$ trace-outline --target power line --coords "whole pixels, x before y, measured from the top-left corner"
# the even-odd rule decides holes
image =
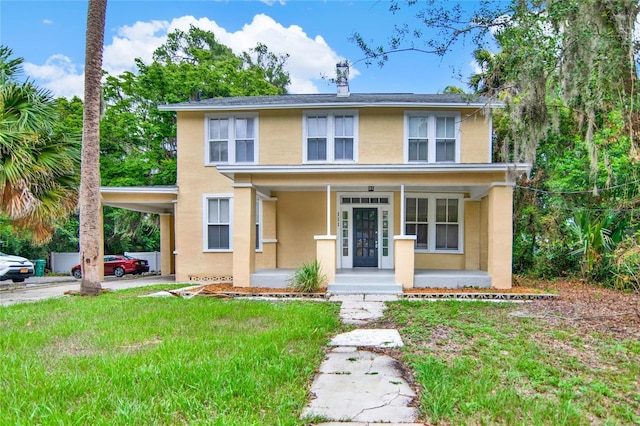
[[[550,195],[591,194],[593,193],[593,189],[589,190],[562,191],[550,191],[516,184],[515,187],[530,191],[542,193]],[[595,188],[599,193],[603,191],[609,191],[620,188],[637,184],[640,184],[640,179],[633,181],[613,186],[606,188]]]

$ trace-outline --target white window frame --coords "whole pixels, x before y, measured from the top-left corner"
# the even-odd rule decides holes
[[[428,230],[427,249],[415,249],[415,253],[464,254],[464,195],[455,193],[429,193],[407,192],[403,201],[405,204],[405,216],[402,221],[405,228],[404,230],[406,235],[406,199],[411,198],[420,198],[428,200],[428,221],[427,219]],[[438,199],[457,199],[458,203],[458,249],[453,250],[449,249],[436,249],[436,226],[443,223],[436,222],[436,205]],[[449,222],[450,225],[455,222]]]
[[[263,202],[260,197],[256,197],[256,227],[258,228],[256,234],[256,252],[263,252]]]
[[[259,164],[258,156],[259,150],[259,118],[257,113],[239,113],[231,114],[209,113],[205,114],[204,127],[205,140],[204,147],[204,160],[206,166],[214,166],[220,164]],[[227,142],[228,161],[210,161],[210,146],[209,123],[210,119],[225,119],[229,121],[228,126],[229,132]],[[254,125],[253,148],[253,161],[249,162],[244,161],[240,162],[236,161],[236,137],[235,133],[236,129],[235,122],[236,119],[253,119]]]
[[[203,252],[233,252],[233,194],[203,194]],[[209,248],[208,243],[209,210],[209,200],[215,200],[220,200],[225,199],[229,201],[229,248],[221,249],[213,249]]]
[[[460,163],[461,153],[461,138],[460,131],[461,113],[454,111],[449,112],[443,111],[429,111],[409,110],[404,112],[404,159],[405,163],[424,163]],[[446,117],[453,117],[455,121],[455,157],[454,161],[436,161],[436,128],[437,118],[443,118]],[[428,121],[428,131],[427,135],[428,143],[428,151],[427,160],[409,160],[409,119],[412,117],[425,117]]]
[[[359,122],[357,110],[309,110],[303,112],[302,139],[302,160],[303,164],[334,163],[344,163],[346,164],[358,162],[358,138],[358,124]],[[326,160],[308,160],[308,153],[307,140],[308,136],[307,125],[307,118],[311,116],[322,116],[327,118],[327,123]],[[335,142],[336,138],[335,119],[336,116],[353,116],[353,159],[335,159]]]

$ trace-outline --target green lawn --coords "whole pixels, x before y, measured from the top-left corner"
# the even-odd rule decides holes
[[[621,425],[640,424],[640,339],[617,341],[610,337],[593,333],[579,333],[570,326],[553,325],[541,319],[511,317],[507,314],[523,305],[449,301],[445,302],[392,302],[385,316],[397,325],[406,345],[402,352],[404,359],[414,372],[422,389],[420,401],[423,419],[431,423],[460,425],[479,424],[531,425]]]
[[[129,425],[176,424],[249,425],[300,425],[299,415],[307,401],[309,384],[322,359],[328,339],[341,330],[337,304],[293,301],[279,302],[247,301],[197,297],[188,300],[176,298],[138,298],[139,294],[154,291],[146,288],[101,295],[97,298],[72,297],[0,308],[0,424]]]

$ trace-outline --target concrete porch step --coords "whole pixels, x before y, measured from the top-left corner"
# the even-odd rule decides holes
[[[335,276],[335,283],[338,284],[395,284],[395,274],[393,270],[371,269],[362,269],[345,270],[339,270]]]

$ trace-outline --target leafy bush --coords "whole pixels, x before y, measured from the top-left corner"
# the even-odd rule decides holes
[[[609,211],[599,214],[595,214],[589,210],[579,209],[568,222],[568,227],[573,237],[573,244],[575,248],[571,254],[579,256],[582,278],[593,281],[597,281],[606,276],[607,266],[606,255],[612,252],[616,246],[622,239],[627,227],[627,222],[618,217],[617,212]]]
[[[571,251],[564,243],[557,241],[543,244],[538,249],[533,260],[533,265],[530,270],[531,275],[541,278],[548,279],[570,276],[574,275],[579,269],[579,264],[577,256],[571,253]]]
[[[314,261],[302,264],[294,273],[290,280],[292,288],[297,291],[308,293],[317,292],[325,283],[327,279],[326,275],[322,274],[320,263],[316,259]]]
[[[633,236],[626,236],[623,240],[617,247],[610,257],[614,278],[614,286],[620,289],[640,291],[640,246],[638,245],[640,238],[640,232],[636,232]]]

